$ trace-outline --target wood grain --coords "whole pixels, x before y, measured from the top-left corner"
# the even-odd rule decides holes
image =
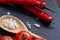
[[[56,2],[59,8],[60,8],[60,0],[56,0]]]

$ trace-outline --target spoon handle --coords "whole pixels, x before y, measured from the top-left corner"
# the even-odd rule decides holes
[[[33,37],[41,38],[43,38],[31,32],[29,32]]]

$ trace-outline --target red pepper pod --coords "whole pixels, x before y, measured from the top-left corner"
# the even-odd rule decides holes
[[[32,7],[37,7],[41,9],[45,9],[44,8],[46,4],[46,2],[38,0],[33,0],[33,5],[32,3],[31,7],[34,6]]]
[[[25,5],[33,7],[39,7],[41,9],[47,9],[53,12],[55,12],[55,11],[50,9],[46,6],[46,2],[39,0],[0,0],[0,4],[10,4],[8,3],[18,4]]]
[[[29,11],[42,20],[47,23],[51,22],[53,18],[51,18],[53,17],[48,14],[40,10],[38,10],[34,8],[26,6],[22,6]]]
[[[44,1],[38,0],[12,0],[14,4],[15,3],[18,4],[25,5],[33,7],[38,7],[42,9],[44,9],[44,8],[46,4]]]
[[[45,2],[41,0],[11,0],[14,2],[11,2],[17,4],[26,5],[32,7],[37,7],[41,9],[47,9],[55,13],[55,10],[53,10],[46,5],[46,2]]]
[[[42,1],[36,0],[0,0],[0,4],[7,4],[12,3],[17,4],[26,5],[30,6],[35,7],[35,6],[40,8],[43,9],[44,8],[46,3]]]
[[[10,0],[0,0],[0,4],[7,4],[13,2]]]

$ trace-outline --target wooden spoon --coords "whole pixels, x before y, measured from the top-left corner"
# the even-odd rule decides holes
[[[27,31],[33,36],[37,38],[43,38],[29,31],[23,22],[17,18],[13,16],[9,15],[5,15],[1,17],[0,18],[0,27],[5,30],[12,33],[17,33],[23,30]],[[2,20],[7,19],[9,18],[13,18],[14,21],[15,19],[19,26],[20,27],[14,30],[9,29],[5,27],[2,23]]]

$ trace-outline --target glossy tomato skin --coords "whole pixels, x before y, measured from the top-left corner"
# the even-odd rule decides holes
[[[45,40],[47,39],[41,38],[36,38],[33,40]]]
[[[13,40],[13,38],[9,36],[4,36],[0,38],[0,40]]]
[[[25,40],[32,40],[33,38],[31,34],[29,32],[25,31],[21,31],[17,34],[16,35],[16,40],[22,40],[22,36],[25,35],[26,35],[26,36]]]

